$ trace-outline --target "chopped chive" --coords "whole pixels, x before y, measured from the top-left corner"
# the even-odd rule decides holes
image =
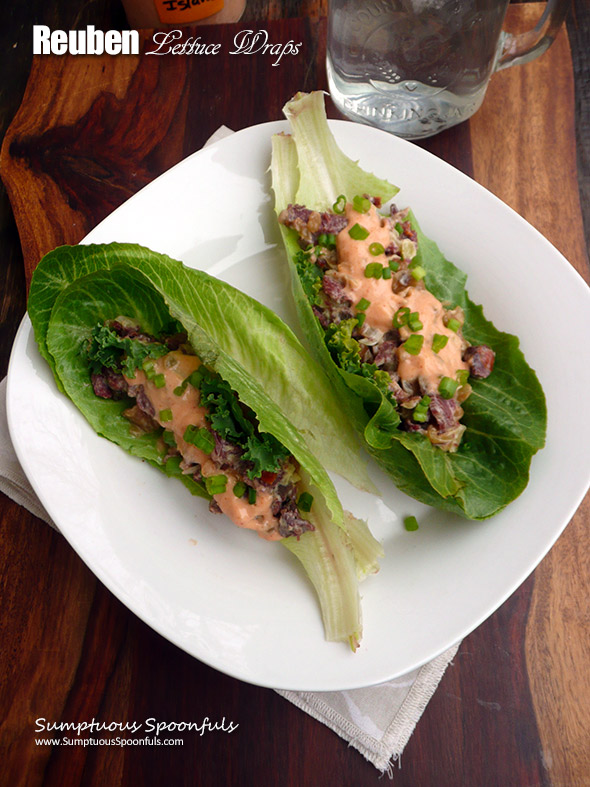
[[[169,446],[174,447],[176,446],[176,441],[173,432],[169,430],[165,430],[162,435],[164,443]]]
[[[332,233],[328,233],[327,236],[327,243],[329,247],[334,247],[336,244],[336,235]]]
[[[459,385],[464,385],[468,382],[469,374],[469,370],[465,369],[460,369],[462,370],[457,370],[456,377],[457,382],[458,381]]]
[[[156,374],[155,369],[154,360],[149,358],[145,358],[142,364],[142,368],[146,375],[148,380],[152,380]]]
[[[185,386],[190,383],[194,387],[198,389],[203,379],[203,373],[197,369],[188,376],[183,383]]]
[[[308,513],[311,509],[313,502],[313,496],[307,492],[303,492],[300,496],[297,505],[298,509],[302,512]]]
[[[374,262],[367,264],[364,270],[364,276],[367,278],[373,278],[378,279],[382,277],[383,267],[380,263]]]
[[[412,269],[411,272],[412,277],[417,281],[423,280],[426,274],[426,270],[422,266],[418,265]]]
[[[173,417],[171,408],[167,408],[159,411],[159,420],[163,422],[171,421]]]
[[[154,375],[153,380],[152,380],[156,388],[161,388],[165,387],[166,383],[165,377],[163,373],[162,373]]]
[[[210,495],[221,494],[225,492],[227,487],[227,476],[223,474],[210,476],[205,478],[205,486],[207,491]]]
[[[412,334],[404,343],[402,346],[405,351],[412,355],[418,355],[422,348],[424,340],[424,336],[420,334]]]
[[[409,307],[400,307],[396,312],[393,317],[393,325],[395,328],[399,328],[407,324],[410,313]]]
[[[328,246],[327,245],[327,235],[323,233],[318,236],[317,241],[317,245],[324,247]]]
[[[422,329],[423,325],[419,318],[419,312],[410,312],[408,319],[408,326],[411,331],[415,332]]]
[[[404,526],[406,531],[410,532],[417,531],[419,527],[417,520],[415,516],[409,516],[404,518]]]
[[[351,238],[355,240],[365,240],[370,234],[368,230],[356,222],[348,231],[348,233]]]
[[[254,505],[256,502],[257,494],[256,490],[252,487],[248,487],[248,501],[250,505]]]
[[[451,399],[453,396],[459,384],[457,381],[449,377],[443,376],[440,382],[438,387],[438,391],[444,399]]]
[[[433,352],[437,353],[445,347],[448,342],[448,336],[435,333],[432,340],[432,348]]]
[[[199,428],[190,424],[186,429],[183,437],[186,442],[195,446],[207,454],[210,454],[213,450],[215,446],[215,437],[204,427]]]
[[[399,261],[397,260],[390,260],[389,263],[389,267],[393,272],[397,272],[399,269]]]
[[[363,326],[364,323],[366,318],[366,314],[362,312],[358,313],[357,313],[356,317],[358,326],[359,328]]]
[[[342,194],[338,196],[336,201],[333,205],[333,211],[338,214],[343,214],[345,210],[346,206],[346,196]]]
[[[448,320],[447,324],[447,328],[455,332],[457,332],[461,326],[461,324],[458,319],[452,318]]]
[[[388,267],[383,267],[382,278],[387,280],[392,278],[392,270]]]
[[[413,412],[413,420],[416,422],[423,423],[428,420],[428,410],[431,400],[430,396],[424,396],[416,406]]]
[[[364,197],[358,195],[353,198],[353,208],[358,212],[362,213],[366,213],[370,210],[371,204],[370,200]]]
[[[232,491],[237,498],[241,498],[244,494],[247,488],[246,484],[242,481],[238,481],[234,486]]]
[[[369,251],[372,256],[378,256],[384,254],[385,250],[382,244],[378,242],[374,242],[369,245]]]
[[[356,307],[357,311],[364,311],[369,307],[371,302],[365,298],[364,297],[357,303]]]

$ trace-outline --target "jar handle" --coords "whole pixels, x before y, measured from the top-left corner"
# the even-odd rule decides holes
[[[515,35],[503,31],[499,44],[499,53],[495,72],[514,65],[527,63],[545,52],[553,42],[565,18],[569,4],[569,0],[548,0],[544,11],[538,23],[531,31]]]

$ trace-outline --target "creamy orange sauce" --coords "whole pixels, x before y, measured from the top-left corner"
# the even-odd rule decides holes
[[[265,540],[281,540],[277,529],[278,522],[271,512],[272,495],[261,490],[257,490],[256,503],[250,504],[247,499],[235,497],[232,489],[241,479],[229,469],[220,470],[219,466],[201,449],[185,441],[183,436],[188,426],[207,427],[207,408],[200,406],[200,391],[189,384],[180,397],[173,392],[201,363],[197,357],[176,350],[154,361],[155,374],[164,374],[165,385],[159,389],[143,370],[137,369],[134,378],[124,377],[130,385],[142,385],[155,410],[154,420],[166,429],[173,432],[178,449],[186,461],[200,464],[202,476],[207,477],[222,473],[227,476],[227,487],[224,493],[212,495],[222,512],[232,520],[237,526],[254,530]],[[171,410],[172,420],[162,421],[159,413],[166,410]]]
[[[419,354],[414,356],[406,352],[402,347],[398,348],[398,373],[401,380],[413,381],[420,380],[423,390],[428,393],[436,393],[440,380],[444,376],[455,378],[458,370],[469,368],[462,360],[462,341],[458,335],[446,327],[443,321],[445,310],[441,302],[422,285],[412,286],[399,293],[393,292],[391,280],[368,278],[364,277],[364,270],[369,263],[375,262],[388,266],[388,258],[383,254],[375,256],[370,253],[369,246],[376,242],[381,243],[385,249],[391,242],[388,228],[374,206],[365,214],[356,211],[349,203],[346,208],[348,224],[337,236],[338,272],[343,281],[347,296],[355,306],[363,297],[371,303],[366,310],[366,324],[385,333],[393,327],[393,318],[398,309],[408,307],[411,312],[418,312],[423,328],[415,333],[424,335],[424,344]],[[365,240],[355,240],[349,236],[349,230],[357,223],[370,232]],[[432,349],[432,341],[435,333],[448,337],[447,345],[436,354]],[[404,342],[412,333],[405,325],[399,333]]]

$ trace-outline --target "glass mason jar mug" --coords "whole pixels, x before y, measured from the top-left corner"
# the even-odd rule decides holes
[[[330,0],[328,26],[327,69],[330,93],[337,107],[348,117],[411,139],[430,136],[467,119],[480,107],[492,72],[517,64],[524,63],[543,53],[549,47],[564,19],[568,5],[567,0],[548,0],[544,13],[534,30],[518,35],[503,32],[502,27],[509,0]]]

